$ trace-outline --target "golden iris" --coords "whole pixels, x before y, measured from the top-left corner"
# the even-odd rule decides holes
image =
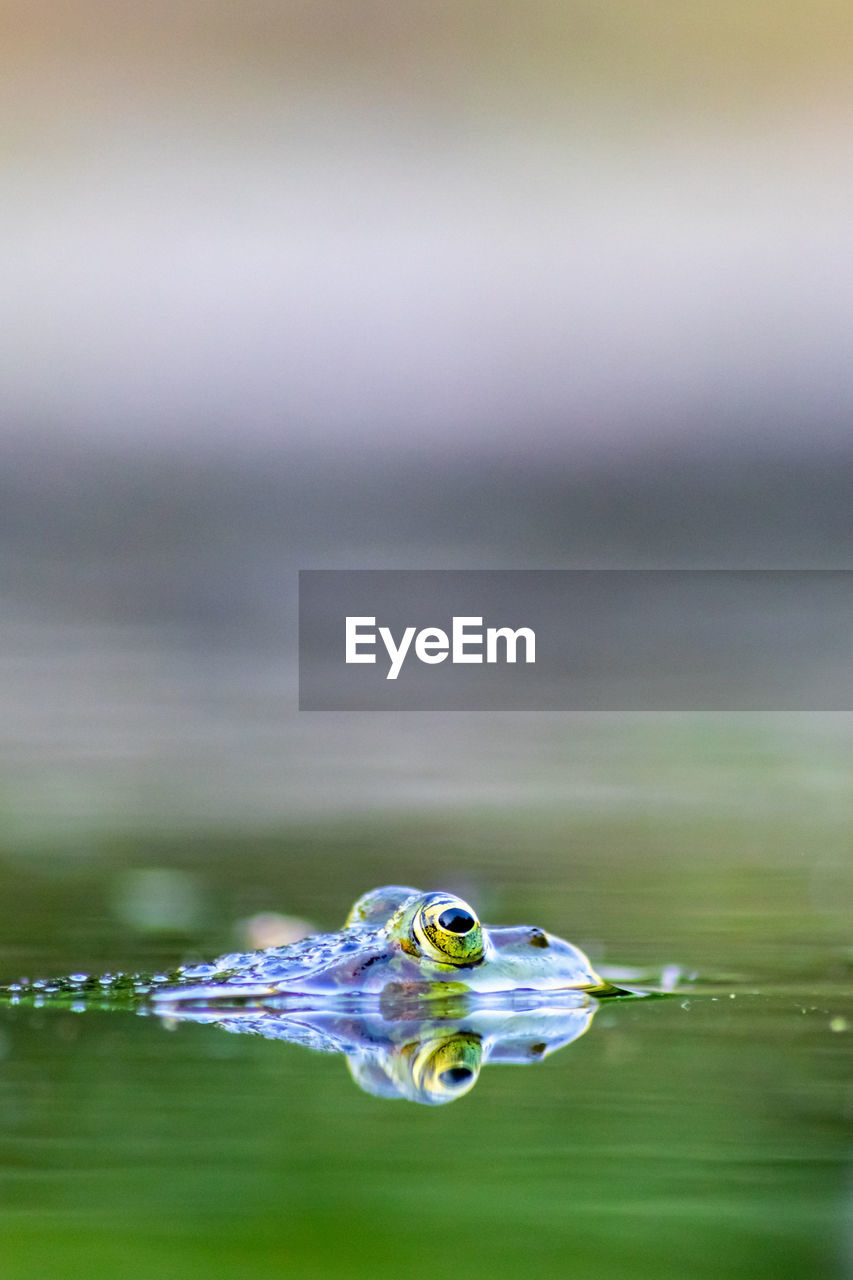
[[[475,964],[482,960],[484,952],[482,929],[480,923],[471,907],[461,899],[448,894],[433,894],[418,908],[413,920],[413,933],[424,955],[435,961],[462,966]]]
[[[471,1032],[461,1032],[448,1037],[431,1039],[413,1046],[416,1050],[409,1063],[409,1070],[419,1101],[434,1104],[446,1103],[467,1092],[476,1083],[482,1060],[482,1037]]]

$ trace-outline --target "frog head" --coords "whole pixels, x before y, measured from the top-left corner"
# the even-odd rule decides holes
[[[459,896],[443,891],[423,892],[404,886],[387,886],[367,893],[353,905],[346,927],[382,925],[389,950],[409,962],[404,968],[410,981],[417,972],[422,983],[450,984],[453,988],[477,992],[545,991],[571,989],[605,994],[614,988],[596,973],[581,949],[535,926],[496,927],[484,925],[471,905]]]

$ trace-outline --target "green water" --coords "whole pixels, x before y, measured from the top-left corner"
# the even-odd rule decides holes
[[[853,1267],[851,1184],[853,994],[847,825],[825,810],[787,812],[780,806],[712,815],[666,811],[578,817],[561,811],[469,815],[453,825],[433,817],[281,829],[265,835],[165,835],[102,841],[85,860],[46,850],[23,858],[8,850],[2,865],[3,977],[118,968],[148,969],[228,948],[234,919],[265,906],[300,913],[322,928],[336,928],[357,893],[390,878],[464,891],[488,921],[539,924],[584,946],[599,963],[679,964],[700,974],[697,990],[666,1000],[604,1003],[584,1036],[538,1064],[485,1066],[472,1092],[441,1108],[373,1098],[355,1087],[342,1057],[190,1023],[170,1030],[150,1016],[7,1009],[0,1014],[0,1270],[4,1280],[44,1277],[321,1277],[552,1274],[585,1277],[844,1277]],[[147,869],[178,871],[198,898],[183,927],[130,928],[120,909],[127,878]]]

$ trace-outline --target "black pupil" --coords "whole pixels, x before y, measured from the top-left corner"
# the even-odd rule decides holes
[[[472,1073],[470,1069],[462,1066],[445,1069],[440,1076],[441,1083],[448,1086],[461,1084],[470,1079]]]
[[[448,932],[460,935],[468,933],[475,925],[474,919],[468,912],[455,908],[449,908],[439,916],[438,921],[441,928]]]

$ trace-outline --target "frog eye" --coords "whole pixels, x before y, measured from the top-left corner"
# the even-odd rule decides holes
[[[418,909],[413,920],[413,930],[415,938],[425,956],[433,960],[462,966],[476,964],[483,958],[484,948],[481,925],[474,911],[461,899],[448,894],[436,894],[429,897]]]
[[[444,1038],[438,1038],[420,1043],[409,1064],[409,1070],[416,1100],[425,1104],[438,1105],[452,1101],[468,1092],[477,1081],[483,1054],[481,1037],[470,1032],[464,1032]]]

